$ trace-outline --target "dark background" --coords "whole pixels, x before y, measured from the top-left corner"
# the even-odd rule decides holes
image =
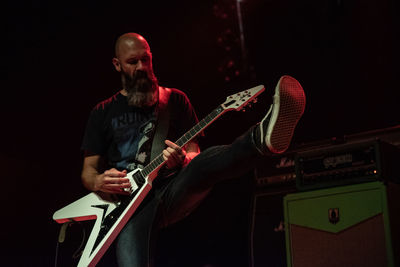
[[[306,111],[296,131],[292,146],[311,142],[400,125],[398,107],[400,98],[399,85],[399,2],[394,0],[310,0],[306,1],[284,0],[246,0],[241,5],[247,58],[242,58],[235,1],[115,1],[106,4],[100,1],[21,1],[4,1],[2,5],[3,34],[1,119],[2,139],[0,154],[3,205],[1,234],[3,259],[12,266],[50,266],[54,264],[55,247],[59,226],[51,220],[53,212],[88,193],[80,183],[82,155],[80,145],[87,117],[92,107],[98,102],[110,96],[120,89],[119,77],[111,63],[114,42],[119,35],[131,31],[141,33],[151,45],[155,72],[162,85],[182,89],[189,97],[201,119],[231,94],[262,83],[268,90],[260,96],[259,103],[245,113],[228,113],[208,129],[202,143],[203,148],[216,144],[226,144],[262,118],[278,78],[285,74],[295,77],[304,87],[307,97]],[[232,59],[233,67],[225,67]],[[233,196],[226,193],[226,200]],[[239,70],[239,76],[231,75]]]

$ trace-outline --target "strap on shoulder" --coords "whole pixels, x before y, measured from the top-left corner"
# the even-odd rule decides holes
[[[157,122],[153,139],[150,158],[152,160],[160,154],[165,147],[164,141],[166,140],[168,132],[170,119],[169,112],[169,106],[168,104],[171,92],[172,89],[159,86],[159,100],[157,108]]]

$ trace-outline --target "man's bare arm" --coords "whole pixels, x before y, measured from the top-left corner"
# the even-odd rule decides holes
[[[127,171],[125,170],[121,172],[114,168],[107,170],[103,173],[99,172],[100,167],[101,155],[93,155],[84,157],[83,167],[81,177],[83,185],[90,191],[100,191],[110,193],[125,194],[129,194],[122,189],[125,188],[130,188],[129,178],[125,178]]]

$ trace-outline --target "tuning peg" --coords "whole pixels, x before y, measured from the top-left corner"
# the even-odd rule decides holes
[[[244,108],[240,111],[245,112],[246,112],[246,109]]]

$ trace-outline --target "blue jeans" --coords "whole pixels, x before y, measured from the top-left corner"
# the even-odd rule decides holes
[[[255,146],[252,135],[253,127],[247,132],[238,138],[230,145],[215,146],[207,149],[202,152],[196,157],[184,168],[165,186],[158,189],[154,189],[146,198],[138,210],[129,221],[121,232],[117,239],[116,250],[118,266],[123,267],[144,267],[152,265],[152,260],[151,249],[154,245],[152,231],[170,225],[182,219],[191,213],[201,202],[211,190],[216,183],[224,180],[242,176],[251,170],[254,166],[256,161],[261,155]]]

